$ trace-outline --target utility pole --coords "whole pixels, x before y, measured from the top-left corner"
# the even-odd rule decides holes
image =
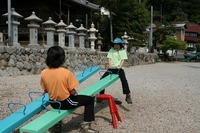
[[[62,3],[61,0],[59,2],[59,18],[61,21],[62,11],[61,7]]]
[[[161,24],[163,20],[162,21],[163,15],[162,16],[163,8],[163,0],[162,0],[160,6],[160,15],[161,13],[160,20]]]
[[[110,22],[110,37],[112,43],[113,41],[113,28],[112,15],[112,0],[109,0],[109,8]]]
[[[149,52],[152,53],[153,51],[152,40],[153,30],[152,32],[153,28],[152,25],[153,27],[153,6],[151,6],[151,20],[150,27],[149,40]]]
[[[8,12],[8,45],[11,46],[12,46],[12,35],[11,37],[12,33],[11,20],[11,0],[7,0],[7,6],[8,10],[7,8]]]
[[[112,17],[112,12],[110,10],[110,33],[111,37],[110,35],[111,39],[111,43],[113,40],[113,30]]]

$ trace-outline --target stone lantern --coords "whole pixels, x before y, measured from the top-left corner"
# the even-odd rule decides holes
[[[15,9],[13,7],[11,10],[11,39],[10,37],[11,41],[10,39],[11,43],[10,41],[11,44],[8,45],[13,46],[20,46],[20,44],[18,42],[18,25],[20,25],[20,21],[19,23],[18,18],[22,18],[24,16],[22,16],[16,12],[15,13]],[[3,15],[3,16],[7,16],[8,18],[8,13],[4,14]],[[8,21],[7,22],[8,24]]]
[[[54,37],[55,29],[55,25],[58,24],[54,22],[50,16],[49,19],[43,23],[45,25],[45,29],[47,36],[47,47],[50,47],[55,45],[54,42]]]
[[[128,40],[129,36],[127,36],[127,32],[124,32],[124,36],[123,34],[122,39],[123,40],[125,47],[124,45],[126,51],[127,49]]]
[[[37,47],[39,47],[38,40],[38,29],[40,26],[38,24],[39,21],[42,21],[42,19],[41,19],[36,16],[34,11],[33,11],[31,16],[30,16],[24,19],[31,22],[30,23],[29,25],[28,23],[29,31],[30,31],[29,40],[30,41],[28,45],[30,47],[34,47],[32,48]]]
[[[89,32],[90,36],[88,39],[90,40],[91,48],[92,51],[95,51],[95,47],[94,49],[95,45],[95,40],[97,39],[95,35],[96,31],[97,32],[99,31],[94,28],[95,27],[93,23],[92,22],[91,27],[88,32]]]
[[[65,47],[65,42],[66,28],[67,26],[63,21],[62,19],[56,26],[59,28],[57,29],[58,35],[58,45],[62,47]]]
[[[67,32],[69,39],[69,48],[70,50],[74,50],[75,48],[75,40],[76,28],[73,24],[72,21],[68,27],[67,26],[68,31]]]
[[[77,29],[79,38],[79,48],[84,49],[85,47],[84,48],[85,44],[85,38],[87,29],[84,28],[82,23],[81,26]]]
[[[101,52],[101,48],[103,44],[102,42],[103,38],[101,36],[99,32],[97,38],[97,43],[96,44],[99,52],[100,50]]]

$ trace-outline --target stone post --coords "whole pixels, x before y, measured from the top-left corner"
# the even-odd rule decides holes
[[[67,32],[69,39],[69,49],[71,50],[75,50],[75,40],[76,28],[73,24],[72,21],[68,27],[67,26],[68,31]]]
[[[59,28],[57,29],[58,35],[58,45],[62,47],[65,47],[65,42],[66,28],[67,26],[63,21],[62,19],[56,26]]]
[[[0,47],[3,46],[3,34],[4,33],[0,32]]]
[[[85,47],[85,38],[87,29],[84,28],[82,23],[81,26],[77,29],[79,38],[79,47],[80,49],[84,49]]]
[[[124,46],[125,50],[127,50],[128,40],[129,36],[127,36],[127,32],[124,32],[124,35],[122,37],[123,43],[124,41]]]
[[[47,47],[50,47],[55,45],[54,42],[55,44],[54,40],[55,26],[57,23],[54,22],[50,16],[49,19],[43,23],[45,25],[45,29],[47,36]]]
[[[99,32],[97,38],[97,43],[96,43],[98,51],[101,51],[101,48],[103,44],[102,42],[103,38],[101,36]]]
[[[94,28],[94,24],[92,22],[91,27],[88,32],[89,32],[90,36],[88,39],[90,40],[91,48],[92,51],[95,51],[95,40],[97,39],[95,35],[96,31],[97,32],[99,31]]]
[[[17,47],[21,45],[18,43],[18,25],[20,25],[20,21],[19,23],[18,18],[22,18],[24,16],[22,16],[16,12],[15,13],[15,9],[13,7],[11,10],[11,44],[8,45],[12,46],[16,46]],[[8,18],[8,13],[7,13],[2,16],[7,16]]]
[[[24,19],[31,22],[29,23],[31,24],[28,24],[29,29],[30,33],[29,40],[30,38],[29,42],[30,41],[28,45],[28,46],[32,48],[36,48],[39,47],[38,40],[38,29],[40,26],[38,24],[39,21],[42,21],[42,19],[41,19],[35,15],[35,12],[33,11],[31,16],[30,16]]]

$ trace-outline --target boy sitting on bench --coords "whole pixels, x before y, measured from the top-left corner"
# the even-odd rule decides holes
[[[62,66],[65,61],[65,52],[61,47],[57,46],[53,46],[48,49],[47,53],[46,64],[48,67],[41,72],[41,79],[40,83],[43,90],[48,93],[50,102],[50,105],[55,109],[59,109],[64,110],[76,108],[81,106],[85,106],[84,117],[84,121],[81,128],[81,131],[88,133],[95,133],[99,132],[91,128],[91,122],[95,120],[94,115],[94,97],[83,95],[77,95],[75,88],[79,83],[74,76],[71,71],[63,67]],[[52,102],[54,101],[59,101],[61,105],[61,106],[56,102]],[[60,128],[61,126],[61,122],[59,122],[60,124]]]

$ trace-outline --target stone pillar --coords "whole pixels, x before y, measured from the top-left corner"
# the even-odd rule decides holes
[[[41,19],[35,15],[35,12],[33,11],[31,16],[30,16],[24,19],[31,22],[29,23],[31,24],[28,24],[29,29],[30,33],[29,40],[30,38],[29,42],[30,41],[28,45],[28,46],[32,48],[36,48],[40,47],[38,43],[38,28],[40,27],[38,23],[40,21],[42,21],[42,19]]]
[[[97,39],[95,35],[96,31],[97,32],[99,31],[94,28],[94,24],[92,22],[91,27],[88,32],[89,32],[90,36],[88,39],[90,40],[91,48],[92,51],[95,51],[95,40]]]
[[[0,47],[3,46],[3,34],[4,33],[0,32]]]
[[[68,29],[67,33],[69,38],[68,37],[69,43],[69,49],[71,50],[75,50],[75,41],[76,27],[72,24],[74,23],[70,23],[70,25],[66,28]]]
[[[65,41],[66,29],[65,29],[67,25],[62,21],[64,20],[62,20],[57,24],[59,25],[55,25],[59,28],[57,29],[58,35],[58,45],[62,47],[65,47]]]
[[[124,46],[125,50],[127,50],[128,40],[129,36],[127,36],[127,32],[124,32],[124,35],[122,37],[123,43],[124,41]]]
[[[87,29],[84,28],[82,23],[81,26],[77,29],[79,38],[79,47],[80,49],[84,49],[85,47],[85,38]]]
[[[101,51],[101,48],[103,44],[102,42],[103,38],[101,36],[99,32],[97,38],[97,43],[96,43],[98,51]]]
[[[55,26],[57,23],[54,22],[50,16],[49,18],[46,22],[42,23],[45,25],[45,29],[47,36],[47,47],[50,47],[55,45],[54,42],[55,44],[54,40]]]
[[[12,46],[16,46],[17,47],[21,45],[18,43],[18,25],[20,25],[20,21],[19,23],[18,18],[22,18],[24,16],[22,16],[16,12],[15,13],[15,9],[13,7],[11,10],[11,44],[8,45]],[[7,13],[2,16],[7,16],[8,18],[8,13]]]

